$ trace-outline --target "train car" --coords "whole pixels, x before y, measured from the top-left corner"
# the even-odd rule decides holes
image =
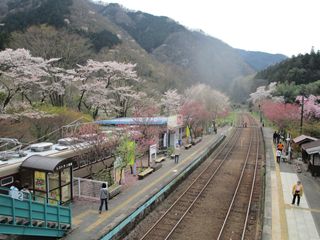
[[[46,142],[39,143],[31,145],[22,151],[5,151],[0,153],[0,187],[8,187],[12,185],[15,180],[22,180],[21,178],[27,177],[21,173],[20,167],[23,161],[29,157],[35,155],[54,157],[61,157],[67,159],[71,159],[73,164],[73,176],[78,177],[86,177],[104,168],[113,166],[114,158],[112,154],[113,149],[107,148],[97,150],[92,142],[82,142],[80,143],[71,138],[67,138],[63,139],[59,139],[57,144]]]

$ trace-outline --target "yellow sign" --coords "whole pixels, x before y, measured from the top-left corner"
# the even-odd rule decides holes
[[[43,172],[35,171],[34,173],[35,189],[36,190],[46,191],[46,181],[45,172]]]

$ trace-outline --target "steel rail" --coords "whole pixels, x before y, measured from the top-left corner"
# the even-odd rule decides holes
[[[257,171],[258,167],[258,162],[259,154],[260,142],[259,133],[257,133],[258,137],[258,141],[257,145],[256,156],[255,166],[253,179],[253,183],[251,187],[250,197],[249,200],[249,204],[248,204],[246,216],[245,221],[241,238],[241,240],[244,240],[245,236],[245,234],[247,227],[249,215],[252,202],[253,194],[255,186],[256,180]]]
[[[250,155],[253,139],[255,134],[259,138],[257,128],[254,128],[255,132],[256,133],[251,135],[250,146],[249,146],[244,166],[243,166],[239,180],[232,199],[226,215],[224,221],[217,238],[218,240],[222,238],[221,237],[224,231],[229,217],[232,209],[234,205],[235,200],[238,194],[238,191],[240,187],[242,180],[243,180],[244,172],[248,163],[248,162]],[[249,212],[251,204],[251,201],[253,193],[255,179],[257,167],[258,159],[259,146],[259,142],[258,140],[256,155],[255,162],[255,166],[253,180],[251,187],[250,198],[246,212],[246,217],[244,227],[242,231],[242,237],[244,237],[244,233],[246,228],[248,216],[249,216]]]
[[[145,239],[156,227],[162,219],[164,219],[166,216],[173,208],[182,198],[191,188],[197,181],[209,168],[215,161],[217,157],[224,150],[225,150],[226,146],[234,140],[234,141],[231,146],[231,147],[225,155],[221,162],[213,173],[212,175],[200,192],[192,202],[190,206],[187,209],[182,216],[174,226],[165,239],[168,239],[177,227],[189,210],[194,204],[204,190],[211,181],[225,161],[230,153],[233,149],[237,141],[237,140],[240,136],[240,132],[238,128],[237,128],[233,135],[229,138],[228,142],[226,142],[214,156],[211,163],[199,174],[189,186],[178,198],[169,208],[152,226],[140,239],[141,240]],[[233,137],[236,136],[236,138]]]

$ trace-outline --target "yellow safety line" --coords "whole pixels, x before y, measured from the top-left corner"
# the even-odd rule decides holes
[[[77,225],[78,225],[83,221],[85,216],[90,214],[92,213],[96,213],[98,212],[90,209],[88,210],[84,210],[86,211],[82,212],[75,217],[73,217],[72,222],[72,224]]]
[[[273,149],[274,159],[276,167],[275,166],[276,172],[277,183],[278,191],[278,199],[279,207],[280,221],[281,235],[281,239],[286,240],[288,239],[288,231],[286,215],[285,210],[284,196],[283,195],[281,177],[280,172],[280,168],[276,160],[275,148],[273,144],[273,141],[271,141],[272,149]]]
[[[83,231],[88,232],[90,232],[91,231],[102,223],[108,218],[112,216],[117,212],[125,207],[129,203],[134,201],[132,200],[138,197],[143,193],[150,189],[154,188],[154,185],[158,184],[160,182],[166,177],[173,172],[169,171],[168,172],[160,177],[145,188],[135,194],[119,205],[113,209],[103,213],[104,214],[99,215],[99,219],[98,220],[94,222]],[[191,158],[201,150],[205,147],[202,147],[197,151],[193,153],[184,159],[183,158],[183,162],[185,162],[189,159]],[[207,143],[206,147],[208,145]],[[177,165],[180,166],[182,165]]]
[[[304,208],[299,206],[295,206],[291,204],[285,204],[285,207],[290,209],[292,208],[300,210],[307,210],[305,211],[320,213],[320,209],[308,208]]]

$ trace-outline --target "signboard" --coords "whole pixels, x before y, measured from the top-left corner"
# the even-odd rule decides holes
[[[154,159],[155,160],[157,157],[157,146],[155,143],[153,146],[152,144],[149,148],[149,155],[150,163],[152,163]]]
[[[173,129],[180,127],[184,126],[183,125],[183,116],[181,115],[175,115],[173,116],[169,116],[168,119],[168,128],[172,130]]]
[[[35,171],[34,174],[35,186],[35,190],[46,191],[46,176],[45,172]]]

